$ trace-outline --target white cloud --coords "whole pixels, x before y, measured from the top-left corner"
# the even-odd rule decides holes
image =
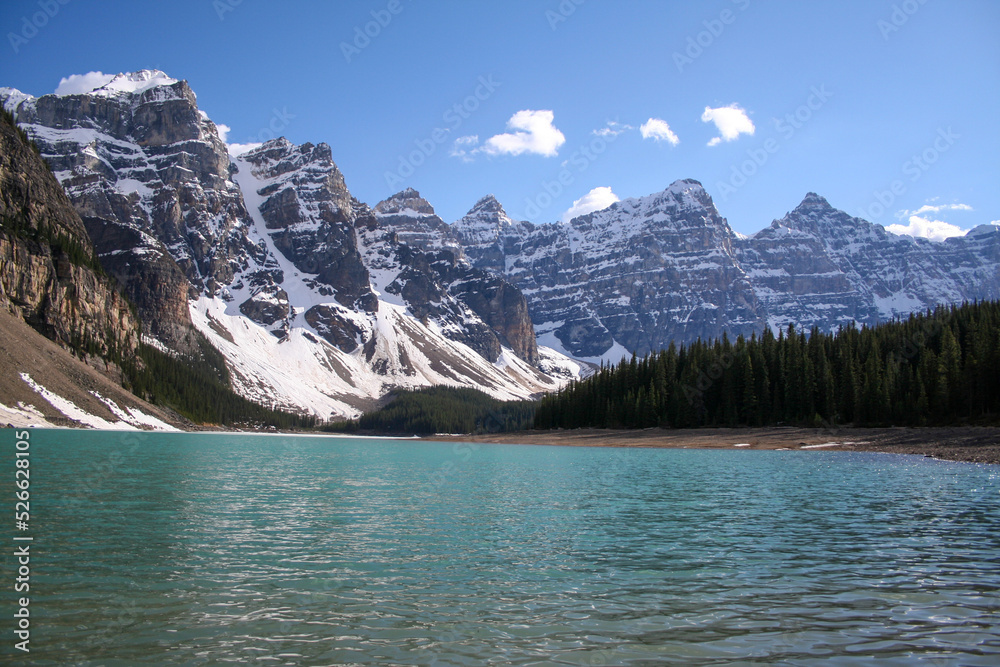
[[[559,149],[566,141],[565,136],[553,125],[554,113],[550,110],[521,110],[514,114],[507,123],[508,129],[514,131],[490,137],[480,149],[490,155],[506,154],[515,156],[524,153],[532,153],[550,157],[557,155]]]
[[[935,204],[927,203],[915,210],[902,210],[896,213],[896,217],[907,222],[907,224],[895,224],[887,226],[887,230],[896,234],[902,234],[929,239],[935,241],[942,241],[947,238],[967,235],[969,230],[949,222],[934,218],[926,214],[937,214],[950,211],[974,211],[972,207],[964,203],[948,204]],[[928,201],[936,201],[937,197]]]
[[[619,201],[618,196],[613,193],[611,188],[606,186],[601,186],[593,189],[581,198],[575,201],[571,207],[561,215],[562,222],[568,222],[574,218],[585,214],[604,209]]]
[[[614,138],[627,131],[634,129],[631,125],[626,124],[622,124],[616,121],[609,121],[605,127],[592,131],[592,134],[597,136]]]
[[[464,161],[468,162],[472,161],[474,155],[482,149],[477,148],[479,141],[478,135],[468,135],[457,138],[454,142],[449,155],[460,158]]]
[[[227,143],[227,138],[228,134],[232,129],[228,126],[221,123],[217,123],[216,128],[220,138],[223,143]]]
[[[648,121],[640,126],[640,131],[643,138],[658,141],[666,140],[672,145],[676,146],[679,142],[679,138],[670,128],[667,122],[661,119],[651,117]]]
[[[99,71],[92,71],[85,74],[75,74],[61,79],[59,84],[54,93],[57,95],[62,95],[81,94],[90,92],[105,85],[113,79],[115,75],[111,74],[105,74]]]
[[[244,144],[234,143],[227,144],[227,150],[230,156],[238,156],[255,149],[263,145],[263,142],[253,142]]]
[[[721,136],[713,138],[708,142],[708,146],[714,146],[724,141],[728,142],[736,140],[740,134],[754,135],[755,127],[744,109],[734,102],[730,106],[715,108],[706,107],[701,117],[701,121],[714,123]]]
[[[894,224],[886,226],[887,231],[900,235],[926,238],[933,241],[941,241],[953,237],[964,236],[968,231],[950,223],[938,220],[932,220],[916,215],[910,215],[908,225]]]
[[[956,210],[967,211],[975,210],[967,204],[956,204],[934,205],[925,204],[915,211],[904,211],[899,213],[897,217],[905,217],[915,215],[922,215],[926,213],[938,213],[942,211]]]
[[[998,226],[1000,226],[1000,220],[994,220],[996,221],[992,221],[990,224]]]

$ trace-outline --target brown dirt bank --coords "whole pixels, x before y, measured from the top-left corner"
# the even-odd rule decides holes
[[[737,444],[746,445],[743,449],[806,449],[810,451],[842,450],[869,451],[930,456],[948,460],[1000,464],[1000,427],[883,428],[879,429],[853,428],[815,429],[781,427],[775,428],[700,429],[676,430],[650,429],[634,431],[587,429],[552,431],[530,431],[485,435],[448,436],[438,435],[425,438],[430,440],[539,445],[732,449]]]

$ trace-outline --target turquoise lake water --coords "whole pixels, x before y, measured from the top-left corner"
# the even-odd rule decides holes
[[[921,458],[865,453],[625,449],[476,445],[340,438],[31,431],[31,526],[18,534],[13,521],[14,438],[8,429],[2,437],[4,558],[2,656],[40,665],[463,665],[860,664],[1000,665],[1000,467],[942,462]],[[14,652],[13,535],[31,535],[31,654]]]

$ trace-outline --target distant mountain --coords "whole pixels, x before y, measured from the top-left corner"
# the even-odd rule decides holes
[[[941,242],[892,234],[883,227],[852,216],[834,208],[821,196],[809,192],[797,208],[750,238],[738,241],[738,257],[753,284],[770,325],[781,328],[790,323],[829,330],[852,321],[873,324],[942,304],[958,303],[968,300],[996,299],[1000,291],[1000,227],[983,225],[966,235]]]
[[[750,238],[734,233],[699,182],[681,179],[660,193],[637,199],[626,199],[606,209],[564,222],[537,225],[511,220],[493,196],[484,197],[453,227],[466,253],[476,266],[506,276],[526,294],[539,342],[580,359],[618,361],[628,351],[642,354],[678,343],[761,332],[765,326],[784,328],[787,324],[830,331],[850,322],[872,324],[941,304],[996,298],[1000,291],[1000,228],[988,224],[967,234],[941,243],[891,234],[881,226],[848,215],[811,192],[796,209]]]
[[[736,257],[736,237],[698,182],[684,180],[653,196],[621,201],[607,209],[573,219],[570,223],[532,224],[512,221],[493,198],[482,199],[455,227],[468,255],[481,267],[500,272],[525,291],[540,342],[576,357],[617,362],[625,354],[666,347],[671,340],[684,341],[720,335],[724,330],[733,335],[762,330],[764,322],[754,289]]]

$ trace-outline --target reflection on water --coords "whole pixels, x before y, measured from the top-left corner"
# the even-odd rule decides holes
[[[437,443],[220,435],[71,433],[40,430],[32,434],[33,595],[32,664],[152,665],[239,664],[641,665],[734,663],[994,665],[1000,663],[1000,481],[997,468],[876,454],[482,446],[474,451]],[[10,476],[4,476],[4,504],[12,497]]]

